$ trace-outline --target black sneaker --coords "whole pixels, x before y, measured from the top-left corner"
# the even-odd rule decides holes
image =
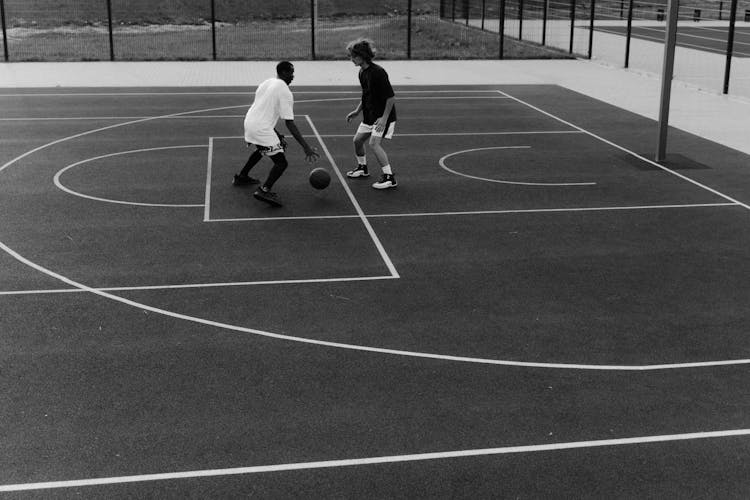
[[[253,196],[257,199],[265,202],[272,206],[277,207],[282,207],[283,205],[279,199],[277,194],[273,192],[264,189],[264,188],[260,188],[254,192]]]
[[[346,172],[347,177],[352,178],[368,177],[369,175],[367,165],[359,164],[356,169]]]
[[[398,185],[393,174],[383,174],[380,180],[372,185],[373,188],[378,189],[383,189],[394,188]]]
[[[260,182],[258,179],[245,175],[235,174],[233,180],[232,184],[235,186],[241,186],[257,184]]]

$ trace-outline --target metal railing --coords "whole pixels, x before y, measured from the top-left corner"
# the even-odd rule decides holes
[[[292,58],[299,59],[339,59],[345,57],[343,49],[347,41],[360,36],[370,37],[388,58],[461,58],[474,56],[469,38],[488,38],[477,34],[470,35],[439,18],[437,11],[440,0],[391,0],[387,6],[352,0],[194,0],[187,2],[168,0],[139,1],[125,0],[1,0],[4,61],[101,60],[240,60]]]
[[[67,0],[0,0],[4,61],[126,60],[216,60],[345,59],[345,42],[363,35],[374,40],[380,56],[389,59],[482,59],[579,57],[598,59],[659,74],[659,70],[666,0],[394,0],[380,3],[351,0]],[[724,93],[742,91],[743,83],[750,87],[750,75],[741,74],[732,80],[734,67],[743,72],[747,64],[731,64],[739,57],[750,58],[750,32],[736,29],[739,22],[750,28],[750,0],[680,0],[678,36],[693,36],[697,39],[721,39],[710,51],[709,62],[693,47],[677,59],[675,76],[705,88],[720,88]],[[687,33],[700,28],[707,30],[698,35]],[[696,44],[678,42],[678,48]]]
[[[659,74],[662,63],[666,5],[668,1],[604,0],[441,0],[440,14],[442,18],[463,26],[499,33],[500,39],[515,38],[566,51],[576,57],[603,59],[627,68],[631,67]],[[677,47],[681,52],[677,62],[675,77],[703,88],[729,93],[731,83],[736,93],[750,97],[750,74],[746,74],[746,60],[750,55],[750,0],[721,1],[712,3],[683,0],[678,11]],[[740,67],[744,72],[732,80],[732,62],[744,58]],[[633,45],[637,45],[637,57],[633,57]],[[744,10],[744,21],[737,19]],[[738,30],[740,21],[744,25]]]

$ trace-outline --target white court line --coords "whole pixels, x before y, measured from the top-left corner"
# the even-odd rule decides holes
[[[206,182],[204,202],[204,222],[210,221],[211,186],[212,166],[212,161],[214,145],[214,137],[209,137],[208,157],[207,162],[207,169]]]
[[[538,131],[506,131],[484,132],[446,132],[424,133],[397,133],[398,137],[427,137],[434,136],[438,137],[447,136],[486,136],[509,135],[565,134],[585,134],[580,130],[542,130]],[[304,134],[303,137],[340,138],[351,138],[353,134]],[[215,139],[224,139],[229,140],[244,139],[244,136],[214,136]]]
[[[462,458],[524,453],[551,452],[565,450],[637,445],[657,443],[750,436],[750,429],[729,430],[646,436],[572,442],[562,442],[537,445],[525,445],[400,455],[279,464],[219,469],[212,469],[86,479],[0,485],[0,492],[22,491],[94,486],[166,480],[243,475],[347,467]]]
[[[587,134],[594,138],[633,156],[645,162],[703,189],[708,191],[729,201],[750,210],[750,206],[688,177],[664,166],[654,161],[648,159],[626,148],[606,139],[587,130],[522,100],[512,96],[498,89],[497,92],[507,96],[519,103],[571,127]]]
[[[712,32],[723,34],[722,37],[703,36],[678,30],[677,35],[678,37],[687,38],[695,38],[703,40],[707,40],[713,42],[718,42],[724,45],[727,41],[727,31],[701,27],[697,26],[703,31]],[[665,30],[651,27],[643,27],[639,29],[655,32],[662,36],[661,39],[664,40],[664,31]],[[692,46],[713,50],[721,50],[714,47],[696,45]]]
[[[203,119],[222,119],[231,118],[233,119],[244,118],[245,114],[239,115],[220,114],[222,115],[202,115],[148,116],[105,116],[55,117],[22,117],[0,118],[0,122],[27,121],[81,121],[88,120],[92,121],[109,120],[135,120],[159,118],[180,120]],[[398,100],[422,100],[471,99],[508,99],[506,96],[445,96],[423,97],[402,97]],[[353,98],[328,99],[325,101],[342,101],[357,100]],[[555,131],[545,133],[571,133],[571,131]],[[482,133],[473,134],[469,132],[463,135],[477,135]],[[245,106],[248,105],[241,105],[239,106],[231,106],[230,108]],[[462,134],[446,134],[443,135],[460,135]],[[399,136],[407,135],[399,133]],[[534,132],[522,132],[525,133],[536,133]],[[414,135],[423,135],[421,134],[411,134]]]
[[[509,366],[552,369],[592,370],[611,371],[643,371],[698,368],[750,364],[750,359],[741,359],[649,365],[594,365],[530,362],[446,355],[375,347],[360,345],[340,343],[286,335],[219,322],[162,309],[96,289],[55,272],[27,259],[0,240],[0,249],[21,263],[44,274],[68,285],[107,299],[140,309],[178,319],[222,329],[305,344],[398,356],[456,362],[472,363],[499,366]],[[29,150],[0,166],[0,172],[21,160],[45,148],[73,139],[120,127],[158,119],[159,117],[111,125],[86,131],[58,139]],[[241,106],[228,106],[228,107],[197,110],[178,113],[185,114],[240,107]],[[327,147],[321,142],[328,155]],[[340,177],[340,172],[335,170]]]
[[[679,48],[685,48],[699,50],[715,54],[725,55],[725,51],[719,48],[711,47],[702,45],[692,44],[686,42],[678,41],[676,46]],[[663,37],[659,38],[641,34],[632,37],[638,39],[663,43],[664,39]],[[604,33],[613,34],[621,36],[625,34],[614,31],[598,28],[596,30]],[[734,54],[738,56],[745,56],[750,54],[735,51]],[[677,33],[682,36],[687,36],[684,34]]]
[[[595,207],[561,208],[523,209],[489,210],[453,212],[400,213],[382,214],[371,214],[367,216],[371,218],[386,217],[453,216],[478,215],[509,214],[538,213],[555,213],[576,212],[599,211],[640,210],[686,208],[713,207],[737,206],[738,203],[727,203],[680,204],[662,205],[627,206]]]
[[[97,96],[193,96],[216,95],[227,95],[250,96],[254,95],[255,91],[226,91],[204,92],[139,92],[107,92],[95,93],[91,92],[51,93],[18,93],[12,94],[0,93],[0,97],[75,97],[82,96],[86,97]],[[482,89],[434,90],[410,90],[398,88],[399,94],[427,94],[450,93],[496,93],[495,89]],[[352,94],[357,96],[361,96],[361,90],[351,91],[344,90],[332,91],[312,91],[302,90],[295,88],[293,92],[297,94],[328,95]]]
[[[400,213],[382,214],[369,214],[368,218],[394,218],[481,215],[551,213],[602,211],[664,209],[687,208],[722,207],[738,206],[737,203],[720,203],[632,206],[526,209],[450,212]],[[393,275],[384,276],[282,280],[201,283],[172,285],[153,285],[118,287],[98,287],[94,289],[107,292],[155,290],[170,289],[224,287],[264,285],[297,284],[360,281],[394,279]],[[358,218],[360,215],[323,216],[243,218],[231,219],[213,219],[208,222],[228,222],[269,221],[282,219],[331,219]],[[67,289],[55,289],[0,291],[0,295],[21,295],[59,293],[78,293],[87,291],[79,288],[69,288]]]
[[[282,334],[220,322],[163,309],[116,295],[91,287],[55,272],[27,259],[0,241],[0,248],[18,261],[44,274],[76,288],[129,306],[174,318],[212,327],[305,344],[367,352],[416,358],[490,365],[554,369],[610,371],[648,371],[674,369],[699,368],[750,364],[750,359],[741,359],[648,365],[595,365],[559,363],[531,362],[449,355],[393,349],[328,341]]]
[[[382,213],[373,213],[367,214],[367,218],[399,218],[422,217],[457,216],[539,213],[558,213],[571,212],[637,210],[686,208],[724,207],[742,206],[733,202],[715,203],[677,204],[659,205],[627,206],[593,207],[553,208],[485,210],[463,211],[426,212]],[[241,222],[291,220],[341,219],[359,218],[358,213],[348,215],[295,216],[250,217],[244,218],[228,218],[212,219],[205,221],[213,223],[230,222]]]
[[[169,146],[138,149],[106,154],[82,160],[69,165],[58,171],[53,178],[53,182],[58,188],[67,193],[75,196],[96,201],[110,203],[136,206],[182,208],[190,208],[201,207],[204,205],[196,204],[175,204],[157,203],[135,202],[111,199],[84,194],[73,190],[63,185],[60,179],[63,173],[72,168],[88,162],[121,155],[159,150],[191,148],[205,148],[205,145],[179,145],[175,146]]]
[[[463,177],[482,181],[513,185],[552,187],[587,186],[597,185],[595,182],[566,182],[564,183],[511,181],[499,179],[493,179],[466,174],[452,169],[445,164],[445,159],[464,153],[479,151],[501,149],[531,149],[531,146],[496,146],[494,147],[475,148],[454,152],[446,155],[440,158],[438,162],[441,168],[449,172]]]
[[[177,289],[204,288],[214,288],[244,286],[299,284],[346,282],[369,281],[393,279],[397,279],[393,276],[389,275],[379,276],[347,277],[341,278],[321,278],[301,279],[228,282],[199,283],[170,285],[151,285],[135,286],[113,287],[95,287],[94,289],[106,292],[129,291],[164,290]],[[8,291],[0,291],[0,295],[23,295],[57,293],[78,293],[86,291],[78,288],[68,288],[66,289],[30,290]]]
[[[685,208],[738,206],[738,203],[723,202],[718,203],[677,204],[659,205],[627,206],[593,207],[553,208],[484,210],[464,211],[424,212],[382,213],[368,213],[367,218],[426,217],[449,216],[487,215],[533,213],[551,213],[599,211],[635,210]],[[320,219],[355,218],[359,215],[329,215],[327,216],[305,216],[283,217],[236,218],[214,219],[208,222],[235,222],[281,220]]]
[[[377,249],[389,270],[392,276],[398,278],[399,275],[395,267],[362,209],[352,192],[346,180],[341,173],[335,161],[317,130],[309,115],[304,115],[317,139],[328,159],[341,184],[349,197],[359,217],[372,239]]]
[[[93,121],[116,120],[137,120],[153,118],[163,118],[160,116],[155,116],[110,116],[106,117],[102,116],[59,117],[26,117],[4,118],[0,118],[0,122],[25,121],[79,121],[88,120]],[[233,115],[224,114],[220,115],[207,115],[185,116],[172,116],[168,119],[178,119],[185,120],[200,119],[237,118],[244,117],[244,115]]]

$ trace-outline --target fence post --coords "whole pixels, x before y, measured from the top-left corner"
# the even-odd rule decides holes
[[[589,38],[588,53],[588,59],[592,59],[593,39],[594,28],[595,8],[595,0],[591,0],[590,26]]]
[[[412,21],[412,0],[408,0],[407,11],[408,9],[407,18],[407,59],[411,59],[411,53]]]
[[[518,39],[521,40],[523,39],[522,35],[523,23],[523,14],[524,0],[519,0],[518,7],[518,14],[519,28]]]
[[[576,0],[571,0],[570,21],[570,32],[569,49],[569,53],[573,54],[574,40],[574,31]]]
[[[111,0],[107,0],[108,27],[109,42],[110,56],[110,61],[114,61],[115,59],[114,53],[113,36],[112,15]]]
[[[549,3],[549,0],[544,0],[543,7],[543,14],[542,37],[542,46],[546,46],[546,39],[547,23]]]
[[[0,0],[0,16],[2,27],[3,42],[4,54],[4,61],[7,62],[9,61],[9,55],[7,37],[6,23],[5,14],[4,0]]]
[[[626,48],[625,55],[624,68],[629,68],[629,58],[631,38],[632,28],[632,23],[634,4],[634,0],[629,0],[629,6],[627,22],[626,35]]]
[[[316,7],[316,0],[311,0],[310,4],[311,12],[311,56],[312,60],[316,60],[315,45],[315,29]]]
[[[217,58],[216,39],[215,14],[215,0],[211,0],[211,14],[212,36],[212,53],[214,62]]]
[[[482,0],[482,5],[481,24],[481,30],[484,30],[485,28],[485,21],[486,7],[485,2],[486,4],[486,0]]]
[[[732,0],[731,4],[730,17],[729,31],[727,45],[727,49],[725,71],[723,90],[723,94],[728,94],[731,62],[733,51],[734,36],[735,28],[737,7],[738,1],[736,0]]]
[[[505,17],[505,12],[506,0],[499,0],[499,27],[498,31],[499,35],[499,59],[504,59],[504,39]]]

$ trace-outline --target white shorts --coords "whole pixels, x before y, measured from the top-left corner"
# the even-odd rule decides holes
[[[357,134],[371,134],[372,136],[385,138],[390,139],[394,136],[396,122],[392,121],[383,131],[384,132],[379,133],[374,130],[374,125],[368,125],[361,122],[357,130]]]
[[[271,146],[264,146],[248,143],[247,142],[248,147],[255,146],[258,152],[259,152],[264,156],[272,156],[279,153],[284,153],[286,145],[280,142],[278,144]]]

